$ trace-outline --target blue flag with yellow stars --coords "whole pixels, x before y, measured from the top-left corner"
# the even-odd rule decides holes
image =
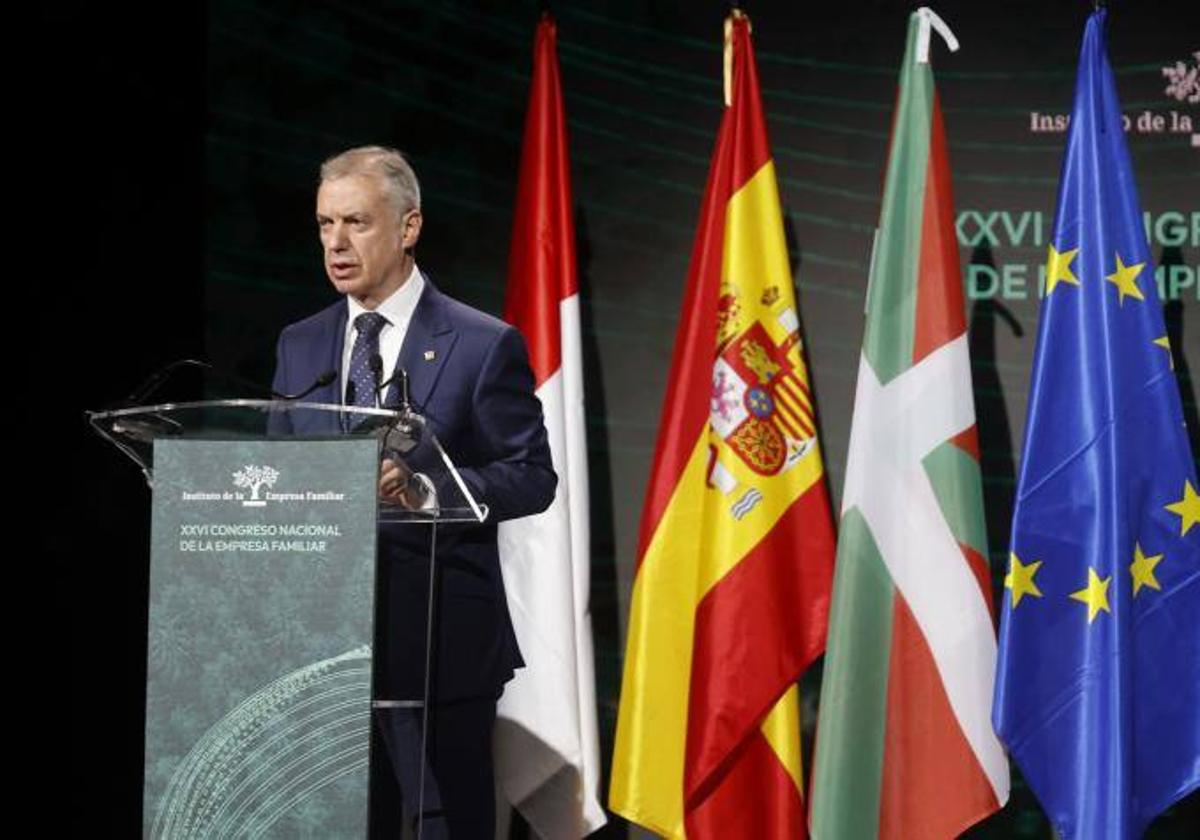
[[[1200,496],[1128,149],[1113,74],[1106,56],[1104,8],[1087,20],[1047,265],[1004,595],[992,724],[1063,839],[1139,837],[1153,817],[1200,784]]]

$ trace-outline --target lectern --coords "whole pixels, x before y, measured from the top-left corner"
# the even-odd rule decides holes
[[[378,528],[421,527],[433,534],[441,523],[480,523],[488,517],[423,419],[414,412],[275,400],[225,400],[136,406],[88,414],[95,430],[139,466],[152,490],[143,837],[151,838],[366,838],[368,829],[368,773],[372,706],[424,709],[428,702],[434,597],[425,621],[426,680],[421,696],[386,697],[372,686],[372,653],[375,643]],[[432,492],[418,511],[378,499],[379,464],[384,457],[403,458]],[[435,539],[428,539],[429,587],[437,581]]]

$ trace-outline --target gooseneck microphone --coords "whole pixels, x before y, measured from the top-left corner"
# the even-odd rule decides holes
[[[397,374],[400,378],[401,404],[402,408],[407,411],[411,409],[409,389],[409,377],[405,368],[400,368]]]
[[[373,375],[374,382],[377,383],[374,389],[374,407],[378,408],[381,404],[381,399],[380,394],[384,385],[380,384],[383,377],[383,361],[380,353],[373,353],[369,359],[369,366]]]
[[[288,394],[272,391],[272,396],[276,399],[288,401],[295,401],[303,398],[319,388],[327,386],[335,381],[338,375],[336,369],[330,369],[319,375],[306,389],[294,394]]]
[[[387,388],[394,382],[398,382],[400,394],[400,402],[398,408],[403,411],[409,411],[412,407],[410,402],[409,387],[409,377],[405,368],[398,366],[393,376],[379,385],[377,391],[377,400],[381,400],[386,388]]]
[[[185,367],[197,367],[208,370],[212,370],[213,366],[207,362],[195,359],[183,358],[172,362],[160,368],[153,373],[125,398],[124,403],[131,406],[137,405],[145,401],[148,396],[159,389],[178,369]]]

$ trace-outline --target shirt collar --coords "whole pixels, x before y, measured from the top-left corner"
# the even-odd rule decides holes
[[[365,312],[372,311],[384,316],[392,327],[406,325],[411,319],[425,286],[423,276],[414,261],[412,270],[406,281],[377,307],[373,310],[368,310],[352,297],[347,295],[349,325],[352,328],[357,316]]]

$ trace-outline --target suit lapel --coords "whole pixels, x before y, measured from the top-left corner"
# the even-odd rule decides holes
[[[332,384],[318,393],[328,395],[327,403],[336,404],[342,404],[345,391],[344,373],[342,369],[346,327],[349,312],[348,305],[343,298],[340,306],[335,308],[331,326],[332,334],[328,340],[331,355],[328,359],[328,366],[322,370],[336,370],[338,376]]]
[[[301,403],[341,404],[343,391],[341,382],[342,352],[348,309],[343,299],[320,313],[314,331],[302,341],[303,351],[297,360],[298,364],[289,385],[298,391],[311,386],[318,377],[333,369],[338,375],[334,381],[313,391],[302,399]],[[340,430],[338,413],[297,408],[291,420],[295,431],[304,434],[333,434]]]
[[[338,305],[330,308],[330,317],[323,319],[322,326],[324,333],[315,347],[327,348],[321,356],[314,355],[312,362],[316,376],[330,370],[337,370],[337,378],[331,383],[318,389],[304,398],[304,402],[332,404],[341,404],[344,391],[342,379],[342,353],[348,309],[344,300]],[[341,427],[338,413],[307,410],[302,412],[311,425],[305,432],[316,434],[330,434],[338,432]]]
[[[419,412],[427,413],[428,402],[447,359],[458,336],[444,310],[444,299],[426,276],[425,287],[409,324],[397,363],[398,367],[408,371],[410,400]],[[386,405],[397,406],[400,400],[399,383],[397,379],[389,388]]]

